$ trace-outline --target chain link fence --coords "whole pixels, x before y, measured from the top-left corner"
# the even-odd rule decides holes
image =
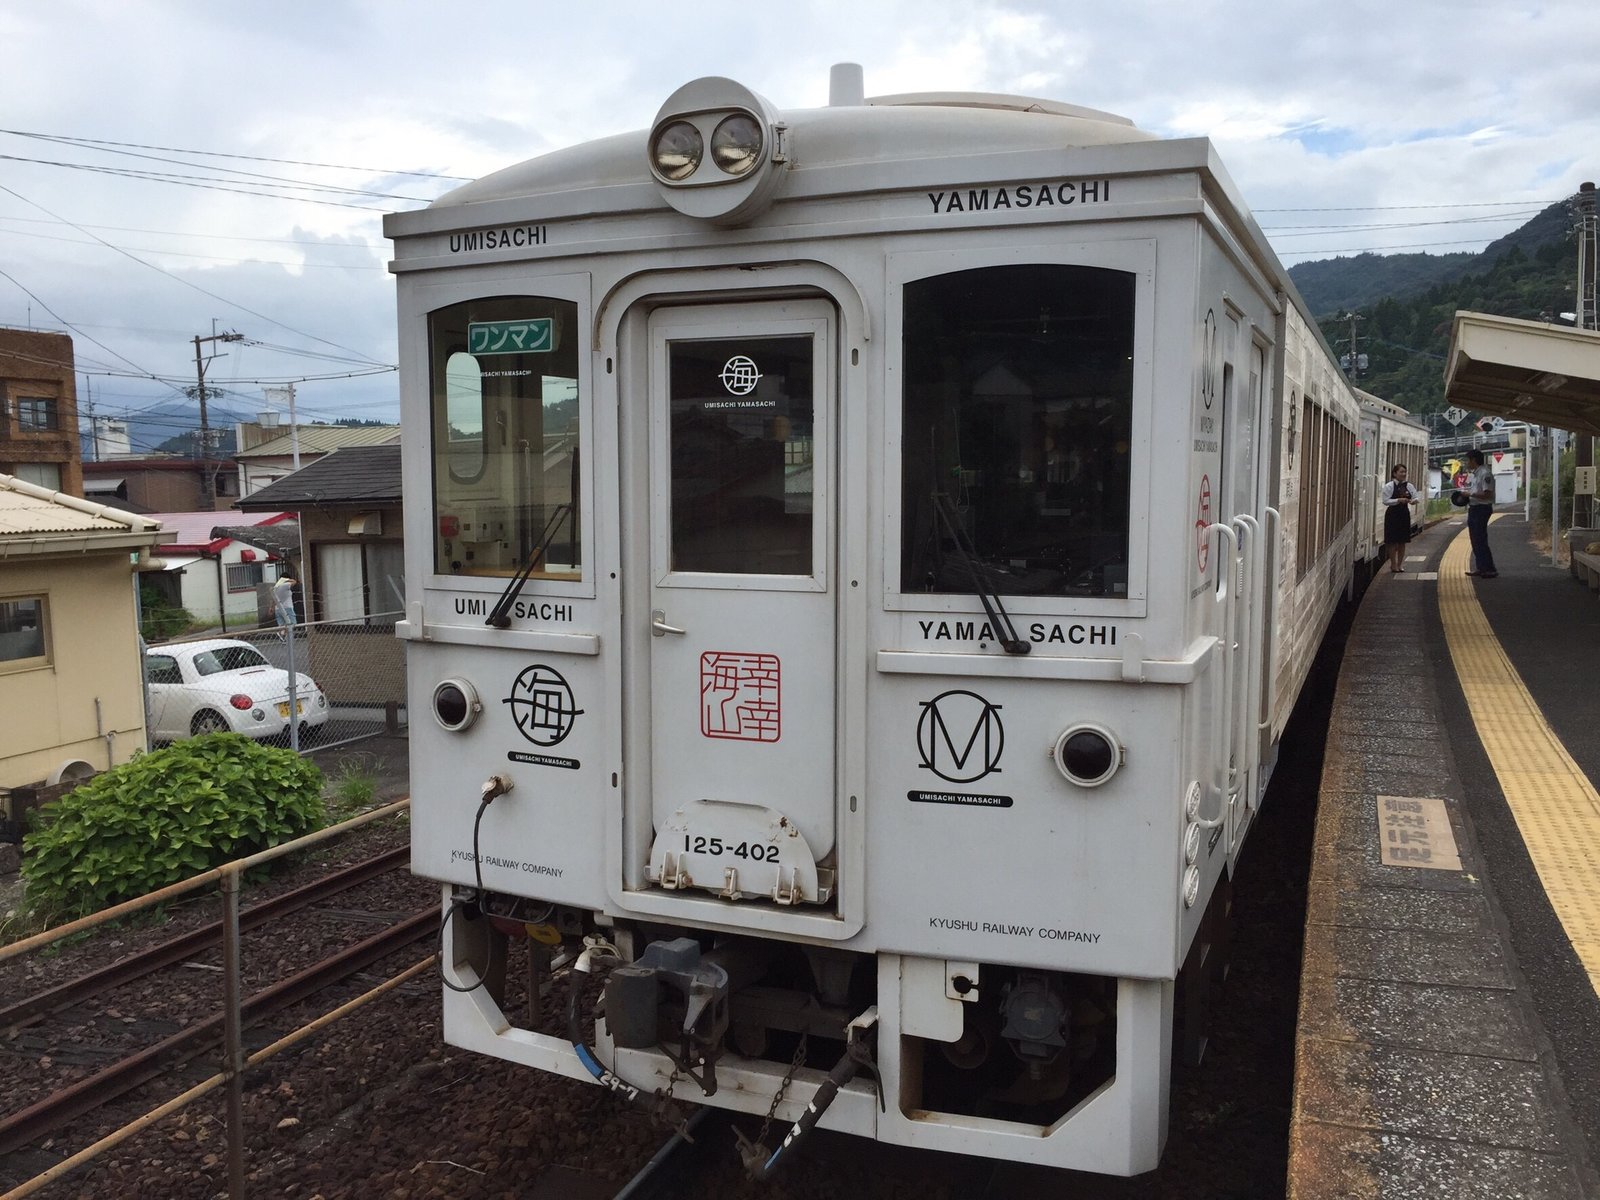
[[[406,685],[404,644],[393,635],[397,612],[344,621],[324,621],[193,636],[148,645],[145,658],[145,698],[150,744],[162,744],[209,732],[230,731],[287,745],[296,742],[302,751],[326,748],[400,730],[404,726]],[[299,727],[291,731],[291,704]]]

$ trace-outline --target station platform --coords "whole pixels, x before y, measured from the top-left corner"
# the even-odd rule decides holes
[[[1600,868],[1600,686],[1600,598],[1533,546],[1520,509],[1496,514],[1489,532],[1498,578],[1472,578],[1464,519],[1449,517],[1414,539],[1400,575],[1381,568],[1355,615],[1339,675],[1322,775],[1303,952],[1288,1189],[1295,1200],[1353,1197],[1600,1198]]]

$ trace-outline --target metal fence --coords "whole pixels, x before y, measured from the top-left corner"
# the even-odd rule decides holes
[[[304,750],[324,748],[398,730],[405,722],[406,685],[404,644],[394,636],[394,623],[402,614],[388,613],[356,620],[300,623],[288,629],[275,626],[190,636],[148,646],[145,659],[145,693],[149,742],[161,744],[209,732],[232,731]],[[292,703],[299,720],[288,720]]]

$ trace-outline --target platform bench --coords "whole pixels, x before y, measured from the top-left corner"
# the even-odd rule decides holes
[[[1591,590],[1600,592],[1600,554],[1591,554],[1584,551],[1573,550],[1571,554],[1571,571],[1574,576],[1587,584]]]

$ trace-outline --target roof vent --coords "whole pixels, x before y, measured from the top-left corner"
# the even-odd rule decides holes
[[[863,69],[859,63],[842,63],[831,66],[830,73],[829,107],[861,106],[865,104],[864,78]]]

